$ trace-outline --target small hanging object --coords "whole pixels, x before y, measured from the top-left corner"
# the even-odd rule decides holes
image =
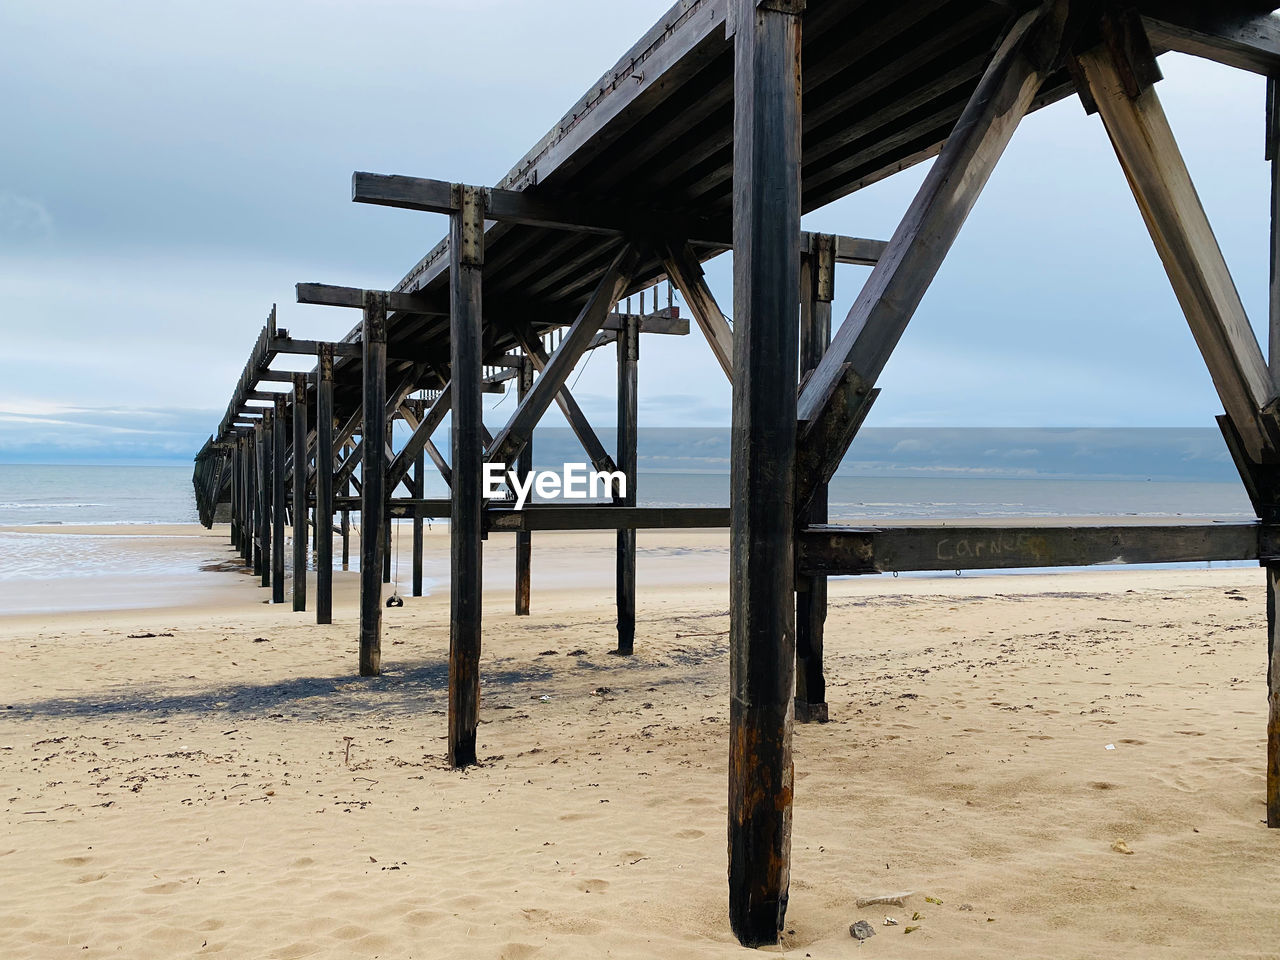
[[[396,523],[394,527],[394,537],[392,543],[392,558],[393,570],[392,581],[393,591],[391,596],[387,598],[385,604],[386,608],[398,608],[404,606],[404,602],[398,593],[398,558],[399,546],[400,524]]]
[[[397,594],[393,594],[392,596],[388,597],[385,604],[387,608],[396,608],[404,606],[404,600]]]

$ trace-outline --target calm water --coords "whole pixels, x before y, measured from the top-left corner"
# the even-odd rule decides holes
[[[80,466],[0,465],[0,526],[39,524],[186,523],[198,520],[191,481],[191,465],[163,466]]]

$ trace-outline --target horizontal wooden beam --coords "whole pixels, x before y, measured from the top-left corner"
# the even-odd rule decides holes
[[[291,338],[278,336],[270,341],[270,351],[279,354],[288,354],[316,356],[323,341]],[[332,347],[335,356],[344,357],[357,357],[362,356],[362,345],[357,342],[348,342],[342,341],[332,342],[324,341]]]
[[[359,288],[318,283],[299,283],[295,285],[298,303],[362,309],[364,292]],[[448,316],[448,309],[433,302],[422,295],[389,291],[387,295],[388,309],[392,311],[427,316]]]
[[[1258,559],[1274,552],[1277,529],[1252,523],[1240,524],[1201,523],[1158,525],[1065,525],[1023,526],[1002,525],[887,527],[808,526],[797,538],[796,559],[798,571],[807,575],[854,575],[890,572],[967,570]]]
[[[657,211],[650,207],[632,207],[607,200],[536,196],[529,192],[493,188],[486,190],[486,219],[548,228],[590,232],[610,236],[659,233],[690,238],[691,243],[704,249],[723,251],[732,248],[729,226],[669,211]],[[457,194],[451,182],[426,178],[357,172],[352,177],[352,201],[449,215],[457,209]],[[874,266],[886,246],[884,241],[838,236],[836,246],[836,262]]]
[[[1208,59],[1262,75],[1273,75],[1280,71],[1280,20],[1268,11],[1260,9],[1264,4],[1173,2],[1163,0],[1158,4],[1148,2],[1140,5],[1146,30],[1153,47],[1167,49]]]
[[[497,531],[668,529],[691,528],[727,528],[729,524],[728,507],[697,508],[641,507],[606,505],[532,505],[520,510],[495,502],[486,512],[488,530]]]

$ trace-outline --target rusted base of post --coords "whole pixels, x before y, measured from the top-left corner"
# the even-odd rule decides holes
[[[824,723],[828,721],[824,660],[824,634],[827,609],[827,583],[825,577],[798,577],[796,597],[796,688],[795,721],[799,723]],[[822,511],[825,517],[825,503]]]
[[[795,723],[825,723],[829,721],[829,711],[827,702],[813,703],[797,699],[795,703]]]
[[[635,622],[636,613],[635,596],[636,530],[619,530],[617,535],[616,605],[617,611],[617,655],[631,656],[634,652]]]
[[[734,697],[730,706],[729,819],[729,911],[732,930],[743,946],[754,947],[776,944],[785,919],[789,889],[791,814],[794,775],[791,752],[791,713],[789,704],[746,708]]]

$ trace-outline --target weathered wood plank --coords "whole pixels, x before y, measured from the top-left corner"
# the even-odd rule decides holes
[[[800,195],[800,16],[779,3],[731,0],[735,51],[733,183],[734,309],[730,559],[730,745],[728,791],[728,881],[730,925],[739,942],[749,947],[776,943],[784,924],[789,887],[793,774],[791,745],[794,662],[794,577],[792,559],[797,346],[795,320],[799,296]]]
[[[513,531],[663,529],[725,528],[729,526],[729,509],[721,507],[695,508],[648,507],[582,504],[571,506],[548,504],[530,505],[521,510],[491,504],[486,511],[487,526],[490,531]]]
[[[1259,559],[1262,553],[1260,524],[1198,524],[1171,525],[945,525],[910,527],[861,527],[815,526],[804,529],[797,542],[797,568],[809,574],[850,575],[891,572],[1011,569],[1042,567]]]
[[[1280,19],[1250,3],[1217,2],[1213,4],[1189,2],[1173,3],[1163,0],[1158,3],[1149,0],[1139,6],[1144,14],[1144,23],[1151,40],[1157,47],[1201,57],[1266,76],[1280,73]]]
[[[415,514],[412,519],[412,572],[411,593],[412,597],[421,597],[423,593],[423,583],[424,517]],[[420,453],[415,462],[415,496],[421,498],[425,496],[425,454]]]
[[[452,471],[450,535],[451,549],[448,729],[448,760],[455,769],[475,764],[480,692],[479,660],[481,651],[482,611],[483,468],[484,450],[482,381],[483,377],[482,284],[484,249],[485,194],[478,189],[464,186],[455,189],[457,212],[451,217],[450,322],[450,385],[452,389]]]
[[[295,287],[298,303],[344,307],[363,309],[365,291],[359,288],[317,283],[297,283]],[[426,316],[447,316],[447,311],[421,294],[388,291],[387,295],[389,311]]]

